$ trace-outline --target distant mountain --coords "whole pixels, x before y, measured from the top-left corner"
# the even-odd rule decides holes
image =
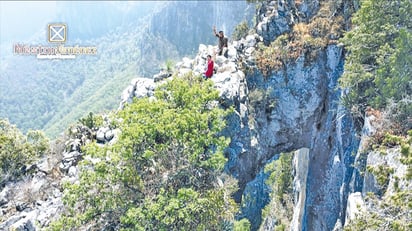
[[[114,2],[110,1],[102,1],[98,2],[90,1],[65,1],[56,3],[57,9],[57,18],[60,22],[64,22],[70,26],[70,39],[74,40],[78,39],[82,40],[97,39],[106,35],[118,29],[122,31],[129,30],[131,25],[135,26],[139,25],[136,22],[153,13],[160,4],[159,2],[151,1],[132,1],[126,2],[118,1]]]
[[[171,2],[161,9],[152,17],[149,30],[153,34],[157,36],[164,37],[173,44],[177,46],[177,50],[182,54],[190,54],[197,50],[199,43],[210,44],[216,44],[216,38],[212,33],[212,27],[216,26],[217,30],[223,30],[226,36],[230,37],[236,26],[243,20],[251,22],[255,13],[255,9],[254,5],[249,5],[244,1],[178,1]]]
[[[48,135],[53,137],[60,133],[72,123],[92,111],[96,113],[117,108],[121,92],[133,77],[140,76],[151,78],[165,64],[166,60],[179,60],[182,56],[192,56],[200,44],[216,44],[217,40],[212,34],[212,26],[215,25],[230,35],[236,25],[246,19],[250,24],[256,8],[242,1],[187,1],[165,2],[138,1],[129,3],[121,2],[104,2],[56,2],[56,22],[66,23],[68,29],[66,45],[97,46],[98,54],[93,56],[79,56],[72,60],[40,60],[32,56],[11,56],[1,57],[0,106],[0,118],[7,118],[25,132],[30,129],[44,129]],[[45,33],[46,25],[51,22],[47,21],[44,28],[29,41],[17,41],[17,42],[48,45]]]

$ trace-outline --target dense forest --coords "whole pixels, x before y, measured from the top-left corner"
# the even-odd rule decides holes
[[[235,111],[233,107],[218,107],[219,94],[211,81],[189,73],[166,82],[155,89],[155,96],[136,99],[116,113],[107,113],[106,125],[122,131],[114,144],[101,144],[95,140],[81,147],[83,157],[79,164],[79,180],[75,183],[65,182],[62,187],[65,210],[60,217],[49,225],[49,230],[104,229],[137,230],[250,230],[251,224],[246,218],[240,219],[240,205],[234,201],[233,196],[238,189],[237,179],[223,171],[228,158],[223,154],[231,139],[221,134],[226,125],[225,119]],[[342,100],[357,123],[358,133],[362,130],[365,114],[375,110],[381,111],[384,120],[369,145],[369,149],[381,150],[399,146],[401,151],[400,161],[408,167],[405,177],[409,183],[412,178],[412,19],[412,2],[408,0],[359,0],[351,19],[351,27],[345,28],[338,25],[346,20],[329,10],[335,9],[332,1],[321,1],[329,4],[312,21],[295,25],[290,34],[281,35],[269,45],[259,44],[257,55],[257,67],[265,76],[272,71],[281,70],[300,55],[314,56],[331,44],[339,44],[344,47],[345,58],[344,73],[340,80],[340,87],[344,92]],[[21,168],[50,153],[47,139],[43,132],[30,130],[26,132],[25,128],[44,128],[47,134],[56,135],[74,118],[82,118],[76,124],[94,131],[103,123],[100,116],[86,116],[89,111],[100,112],[104,109],[111,110],[119,106],[117,95],[137,73],[151,73],[162,63],[152,61],[178,56],[167,41],[157,40],[158,55],[152,54],[154,59],[146,59],[135,46],[144,42],[134,41],[133,33],[142,33],[137,30],[128,34],[110,34],[99,40],[99,50],[106,51],[98,57],[86,57],[67,62],[56,61],[49,65],[27,65],[27,74],[36,69],[40,76],[18,92],[2,87],[0,92],[2,115],[14,115],[9,120],[0,120],[0,188],[7,181],[23,178]],[[384,213],[369,210],[341,230],[410,230],[412,223],[410,215],[412,192],[396,186],[394,197],[387,198],[371,195],[367,200],[377,208],[384,207]],[[284,230],[289,227],[292,214],[293,188],[291,163],[293,154],[281,154],[278,159],[265,167],[272,200],[264,209],[262,216],[278,216],[275,230]],[[2,74],[2,80],[18,85],[25,81],[24,75],[16,76],[6,70]],[[387,182],[391,169],[370,169],[383,183]],[[27,121],[23,114],[29,111],[36,113],[35,120]],[[20,94],[26,101],[16,103],[10,96]],[[50,75],[52,68],[65,70],[58,74]],[[123,36],[122,42],[112,42],[116,36]],[[15,127],[14,123],[20,123],[25,134]],[[53,112],[51,108],[63,106],[64,110]],[[144,37],[143,41],[157,39],[159,37]],[[62,100],[70,94],[70,100]],[[115,78],[117,82],[108,81]],[[60,73],[70,73],[65,76]]]
[[[88,42],[90,46],[97,44],[98,54],[94,56],[80,56],[73,60],[38,60],[34,57],[14,57],[7,61],[8,66],[2,70],[1,96],[0,104],[2,109],[0,116],[9,119],[12,123],[17,124],[25,132],[29,129],[43,129],[49,136],[54,137],[63,132],[65,127],[90,111],[96,113],[116,109],[119,103],[121,91],[128,85],[130,80],[139,75],[149,76],[164,65],[161,60],[165,60],[169,57],[177,57],[177,52],[172,50],[172,46],[164,40],[139,36],[136,35],[144,33],[145,28],[141,27],[127,33],[113,32],[97,40]],[[143,56],[140,52],[147,52],[147,47],[136,45],[144,44],[146,40],[156,40],[158,53],[149,57]],[[21,70],[15,70],[21,67],[20,61],[26,65]]]
[[[135,3],[128,9],[121,9],[122,3],[105,2],[97,6],[91,2],[58,2],[56,11],[59,19],[68,25],[68,40],[66,45],[97,46],[97,55],[90,56],[80,55],[71,60],[39,60],[33,56],[1,55],[0,66],[1,73],[0,90],[0,118],[6,118],[21,129],[25,133],[30,129],[42,129],[48,137],[55,138],[63,133],[65,128],[89,112],[97,113],[117,109],[121,93],[133,78],[140,77],[151,78],[167,65],[173,65],[184,56],[193,56],[200,43],[212,44],[216,42],[211,30],[213,23],[228,27],[227,34],[231,33],[235,25],[244,20],[250,21],[255,9],[251,6],[249,9],[246,2],[182,2],[178,1],[161,4],[154,2]],[[44,30],[29,41],[13,41],[21,43],[45,44]],[[96,12],[85,17],[81,16],[82,12],[88,12],[92,9]],[[224,19],[220,16],[213,17],[221,13],[234,15]],[[95,26],[96,20],[102,24]],[[173,23],[172,17],[179,20]],[[232,3],[232,8],[226,7]],[[186,39],[190,35],[190,42]],[[203,9],[208,9],[208,13]]]

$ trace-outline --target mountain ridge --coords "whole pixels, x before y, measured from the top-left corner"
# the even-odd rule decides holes
[[[68,22],[68,43],[97,46],[98,54],[94,57],[78,57],[74,60],[43,60],[39,61],[31,57],[12,56],[9,60],[2,56],[1,68],[5,68],[1,76],[18,82],[9,83],[3,80],[0,85],[0,107],[4,109],[0,111],[0,117],[7,118],[26,132],[30,129],[44,129],[49,136],[54,138],[63,132],[66,127],[80,119],[82,114],[87,114],[89,109],[92,113],[97,113],[102,110],[115,109],[118,103],[121,91],[134,76],[151,76],[164,66],[167,59],[171,61],[185,55],[193,53],[200,41],[205,40],[215,44],[215,39],[211,32],[212,24],[203,25],[192,23],[188,25],[166,24],[172,28],[173,34],[166,34],[161,31],[154,33],[159,27],[158,23],[162,20],[168,23],[173,22],[171,12],[175,8],[186,9],[185,2],[168,3],[150,14],[132,21],[125,20],[130,17],[137,18],[140,4],[152,4],[151,2],[134,4],[127,12],[117,28],[108,26],[115,23],[115,19],[109,15],[105,16],[97,13],[97,17],[83,23],[76,19],[77,13],[70,16],[76,3],[61,3],[57,4],[60,17]],[[222,9],[221,12],[232,15],[232,11],[239,12],[225,22],[231,29],[245,17],[245,2],[235,2],[235,7]],[[179,37],[173,41],[169,38],[176,34],[183,34],[182,29],[202,32],[191,34],[193,42],[184,46],[179,45],[180,40],[186,37]],[[112,20],[113,22],[101,27],[96,33],[92,30],[93,22],[101,18],[105,21]],[[213,9],[217,9],[225,6],[226,2],[202,2],[196,3]],[[201,10],[197,16],[204,14],[204,19],[212,19],[214,15]],[[81,3],[85,5],[82,12],[92,8],[94,3]],[[110,3],[104,3],[100,8],[110,11]],[[43,35],[39,36],[34,42],[45,43]],[[80,39],[89,34],[95,35],[86,41]],[[77,28],[72,25],[85,25],[85,29]],[[84,107],[79,109],[75,106],[80,102]],[[108,89],[104,92],[101,88],[102,84]],[[187,11],[184,17],[192,17]],[[116,12],[122,12],[122,9],[115,8]],[[99,96],[93,96],[93,92],[98,92]],[[119,76],[114,78],[110,76]]]
[[[336,5],[321,5],[325,3],[282,1],[270,1],[258,12],[262,21],[257,22],[256,32],[230,43],[228,49],[228,58],[217,56],[213,57],[218,70],[210,80],[200,80],[206,64],[206,55],[214,53],[216,47],[201,44],[195,58],[183,58],[172,72],[162,72],[150,78],[135,79],[123,92],[118,113],[130,104],[135,109],[133,118],[126,117],[126,121],[137,119],[137,123],[128,126],[152,126],[146,124],[147,118],[140,120],[137,111],[145,111],[145,107],[136,107],[136,102],[140,105],[157,99],[178,100],[170,109],[177,105],[193,104],[197,97],[184,101],[184,94],[173,86],[160,84],[184,80],[186,85],[201,81],[201,86],[213,86],[218,92],[218,100],[206,103],[199,111],[216,106],[233,111],[225,117],[226,127],[218,134],[231,139],[224,153],[227,160],[223,171],[237,179],[239,188],[231,197],[238,203],[240,210],[235,216],[235,221],[222,222],[221,230],[278,230],[352,230],[367,229],[390,230],[406,230],[410,227],[411,169],[411,133],[399,135],[389,133],[385,126],[391,123],[390,111],[381,111],[369,108],[365,113],[363,127],[357,127],[354,116],[345,105],[343,99],[350,89],[341,88],[338,82],[345,70],[345,54],[343,44],[336,43],[336,31],[324,23],[324,34],[331,40],[323,41],[305,31],[314,22],[321,22],[316,13],[329,9],[347,9],[353,7],[353,1],[343,1]],[[71,130],[71,137],[65,145],[62,160],[58,161],[63,177],[72,182],[79,180],[80,168],[76,163],[82,159],[98,163],[94,155],[108,155],[107,164],[118,160],[117,151],[122,148],[109,149],[120,140],[127,145],[146,137],[137,130],[133,131],[126,129],[128,136],[122,136],[122,132],[110,118],[91,115]],[[77,227],[110,227],[114,229],[125,227],[140,227],[135,218],[150,219],[151,213],[146,214],[137,208],[129,211],[120,221],[91,219]],[[296,58],[291,54],[282,56],[267,69],[258,62],[267,61],[268,50],[279,55],[279,43],[288,49],[298,49],[305,45],[311,49],[301,49]],[[28,205],[29,219],[21,219],[19,214],[2,224],[17,227],[34,225],[39,207]],[[157,173],[158,159],[148,146],[149,151],[137,149],[134,153],[150,160],[143,167],[141,175]],[[293,22],[293,7],[301,8],[303,15],[310,15],[319,21],[311,21],[303,16],[300,20],[308,20],[306,25],[284,24]],[[153,134],[154,146],[164,144],[164,126],[159,126]],[[171,170],[161,177],[166,183],[171,179],[176,183],[187,182],[186,173],[170,178]],[[233,182],[220,175],[213,186],[222,187],[226,185],[232,189]],[[164,92],[156,95],[156,86],[177,90],[179,94],[172,97]],[[186,212],[186,204],[175,207],[176,198],[172,197],[169,201],[173,211]],[[166,224],[156,220],[157,227],[178,227],[176,222]],[[190,127],[192,118],[188,115],[184,123],[179,119],[176,123]],[[164,194],[152,202],[157,206],[163,206]],[[278,31],[288,31],[296,37],[282,37]],[[180,198],[177,203],[188,196],[178,189]],[[307,43],[299,44],[301,35],[306,36]],[[161,210],[152,211],[160,217],[164,215]],[[47,226],[47,218],[41,219],[40,224]],[[50,172],[42,165],[38,165],[40,170]],[[4,196],[0,201],[8,201],[10,196]],[[193,186],[185,185],[185,193]],[[15,219],[19,219],[21,223],[11,224]],[[9,188],[1,192],[7,195]],[[178,215],[167,218],[177,219]],[[155,108],[153,112],[164,110]],[[187,94],[190,88],[184,88]],[[179,115],[185,115],[184,109]],[[149,212],[152,207],[145,207]],[[160,114],[154,113],[156,119]],[[387,206],[379,208],[382,203]]]

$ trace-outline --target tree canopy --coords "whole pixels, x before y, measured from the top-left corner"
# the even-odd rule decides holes
[[[16,179],[23,173],[23,168],[27,165],[32,163],[42,156],[48,151],[49,147],[48,139],[45,136],[41,131],[37,131],[29,130],[27,135],[23,135],[17,127],[9,123],[9,120],[0,120],[0,189],[3,182]]]
[[[398,103],[399,113],[405,115],[412,114],[411,98],[412,92],[412,22],[411,18],[412,10],[412,2],[409,0],[365,0],[361,2],[361,8],[353,17],[353,29],[347,33],[343,39],[347,53],[345,64],[345,71],[341,79],[341,85],[350,90],[345,99],[347,105],[354,109],[359,109],[362,113],[368,105],[378,109],[386,108],[390,102]],[[404,121],[397,121],[404,126],[405,132],[411,125],[409,120],[404,116],[400,116]]]
[[[119,121],[116,125],[121,132],[115,144],[102,146],[92,143],[83,148],[84,159],[80,164],[81,171],[78,183],[66,183],[64,187],[64,202],[67,207],[66,213],[52,226],[54,230],[71,229],[75,227],[91,227],[99,229],[112,226],[127,230],[222,230],[224,226],[233,225],[234,217],[238,207],[230,196],[236,189],[236,181],[222,172],[226,159],[223,153],[228,144],[229,140],[219,134],[225,125],[224,118],[231,110],[223,110],[217,106],[218,93],[210,81],[204,81],[199,77],[190,74],[182,78],[178,77],[156,88],[155,97],[136,99],[116,115],[113,121]]]

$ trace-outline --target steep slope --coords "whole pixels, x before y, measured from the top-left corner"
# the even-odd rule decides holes
[[[251,4],[249,8],[247,2],[201,1],[177,1],[158,4],[152,2],[118,3],[103,2],[99,4],[91,2],[58,2],[56,6],[57,16],[56,21],[66,22],[68,26],[68,44],[86,46],[97,46],[98,54],[92,57],[78,57],[74,60],[41,60],[25,56],[6,56],[1,58],[0,108],[0,117],[7,118],[25,132],[31,129],[44,129],[51,138],[63,132],[66,127],[90,111],[95,113],[105,110],[112,110],[117,106],[121,89],[125,88],[128,82],[135,76],[151,76],[165,66],[167,59],[171,62],[185,55],[193,55],[199,43],[216,43],[215,38],[210,31],[214,24],[220,28],[227,29],[227,36],[237,24],[243,20],[249,20],[255,10]],[[45,44],[43,28],[31,41],[17,41],[15,42]],[[227,15],[223,20],[220,14]],[[193,19],[203,19],[198,21]]]
[[[224,109],[233,107],[234,111],[226,117],[226,129],[220,134],[230,138],[229,147],[224,151],[228,161],[225,166],[225,171],[238,179],[239,189],[233,196],[242,208],[236,219],[248,218],[252,230],[408,230],[412,225],[411,216],[411,134],[400,136],[381,134],[382,124],[389,121],[386,113],[371,109],[366,111],[362,132],[358,131],[350,112],[344,107],[341,98],[348,92],[339,88],[338,81],[344,71],[344,48],[337,40],[341,34],[335,24],[329,24],[323,20],[331,16],[337,22],[345,21],[353,11],[353,1],[341,1],[337,3],[330,1],[268,1],[263,4],[259,11],[256,33],[229,44],[228,58],[217,56],[213,57],[218,71],[204,84],[212,84],[219,92],[219,106]],[[44,197],[29,206],[9,193],[17,186],[11,182],[2,192],[0,196],[8,218],[0,227],[22,227],[37,224],[47,227],[51,215],[45,211],[61,211],[61,194],[51,194],[59,183],[60,177],[46,191],[49,198],[43,203]],[[206,65],[206,55],[214,53],[216,47],[200,44],[197,55],[193,59],[185,58],[177,64],[172,73],[162,72],[150,78],[136,78],[123,92],[119,111],[136,98],[147,97],[153,99],[155,86],[191,72],[200,75]],[[76,163],[83,158],[82,145],[92,141],[113,146],[122,130],[113,129],[106,117],[104,126],[93,130],[82,127],[73,128],[72,137],[63,153],[60,169],[72,183],[78,179],[79,168]],[[11,212],[13,205],[10,201],[16,201],[26,206],[18,213]],[[53,172],[39,164],[40,170],[34,178],[38,183],[40,172]],[[110,219],[103,219],[107,227],[113,227]],[[327,35],[326,43],[322,38]]]

